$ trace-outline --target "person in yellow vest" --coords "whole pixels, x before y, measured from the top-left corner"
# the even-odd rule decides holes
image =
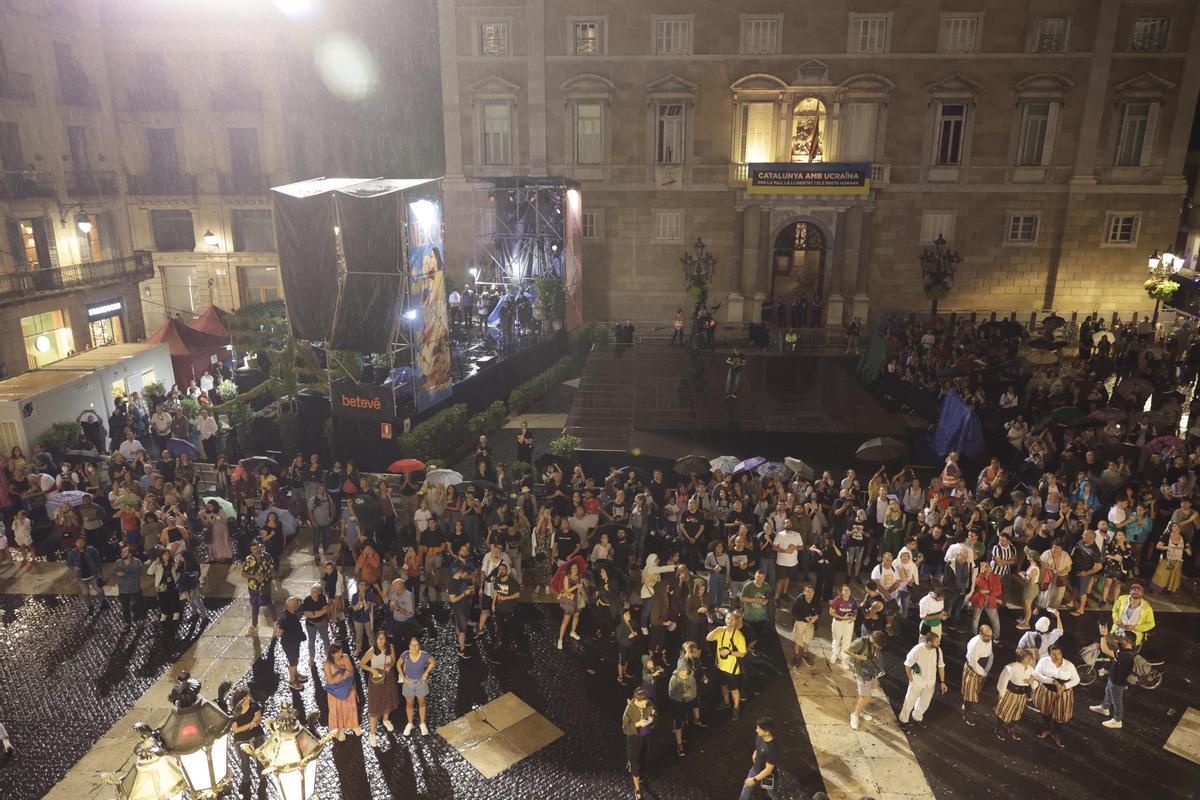
[[[724,626],[713,629],[706,635],[706,640],[717,644],[717,664],[723,700],[720,710],[732,706],[732,716],[736,721],[740,715],[740,702],[744,679],[742,660],[747,654],[746,640],[741,630],[741,614],[737,611],[731,611],[726,615]]]

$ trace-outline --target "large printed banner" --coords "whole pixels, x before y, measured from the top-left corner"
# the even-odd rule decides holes
[[[871,167],[870,163],[808,163],[749,163],[746,191],[750,194],[816,195],[824,194],[865,195],[870,191]]]
[[[331,411],[334,416],[379,421],[391,421],[395,419],[395,402],[391,387],[381,387],[347,381],[334,381],[331,385]]]
[[[443,255],[443,217],[440,197],[430,197],[407,201],[408,243],[407,260],[410,284],[410,310],[416,312],[415,318],[405,322],[412,325],[413,346],[416,350],[417,387],[416,404],[419,412],[451,396],[452,385],[447,293],[445,287],[445,265]]]

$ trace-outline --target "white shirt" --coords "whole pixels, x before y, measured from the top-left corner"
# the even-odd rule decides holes
[[[905,666],[913,670],[913,684],[932,684],[938,680],[938,667],[944,667],[944,661],[940,647],[930,649],[925,642],[920,642],[909,651],[904,662]]]
[[[997,685],[998,693],[1002,696],[1007,693],[1009,684],[1019,686],[1028,686],[1033,675],[1035,669],[1020,662],[1012,662],[1004,667],[1000,674]]]
[[[871,574],[871,579],[875,581],[879,589],[889,598],[894,598],[899,586],[899,580],[896,569],[892,566],[885,569],[882,563],[875,566]]]
[[[1055,665],[1051,657],[1047,654],[1036,664],[1034,677],[1043,684],[1052,684],[1063,680],[1065,688],[1071,688],[1079,684],[1080,680],[1077,670],[1072,663],[1064,658],[1061,665]]]
[[[993,653],[993,644],[990,640],[985,642],[980,635],[976,635],[969,641],[966,652],[966,664],[980,676],[985,677],[991,665],[991,660]]]
[[[210,392],[214,387],[214,380],[212,376],[206,373],[201,376],[199,383],[199,388],[204,392]]]
[[[218,430],[218,425],[216,419],[211,416],[202,416],[199,418],[198,427],[201,440],[209,439],[217,434]]]
[[[132,461],[135,457],[137,452],[145,450],[140,441],[136,439],[123,441],[118,448],[120,453],[124,456],[126,460]]]
[[[413,518],[417,532],[422,532],[426,530],[429,522],[432,518],[432,512],[428,510],[418,508],[413,514]]]
[[[1018,649],[1036,649],[1040,657],[1046,657],[1050,648],[1063,634],[1063,630],[1057,627],[1044,634],[1040,634],[1041,638],[1041,644],[1037,646],[1037,641],[1036,637],[1039,635],[1036,630],[1031,630],[1024,633],[1018,643]]]
[[[170,432],[172,421],[170,415],[164,412],[161,412],[153,414],[150,420],[156,432],[162,435]]]
[[[963,542],[956,542],[948,547],[945,553],[944,562],[947,564],[951,563],[957,558],[959,551],[965,551],[968,555],[968,562],[973,566],[976,560],[976,554],[974,548],[969,543]]]
[[[803,538],[797,531],[786,530],[775,535],[774,544],[778,549],[776,553],[776,566],[793,567],[798,564],[799,549],[803,547]],[[793,546],[799,548],[794,552],[786,552],[786,548]]]
[[[907,562],[901,559],[893,563],[898,582],[896,587],[897,591],[903,591],[913,584],[918,583],[918,572],[916,564],[911,559]]]
[[[481,574],[483,578],[483,592],[485,596],[491,597],[494,593],[494,580],[488,580],[488,578],[498,567],[502,563],[506,563],[511,567],[511,560],[507,552],[502,551],[498,559],[494,557],[490,550],[483,558],[481,564]]]
[[[918,606],[919,617],[924,618],[944,611],[945,605],[944,600],[936,598],[931,591],[920,599]]]

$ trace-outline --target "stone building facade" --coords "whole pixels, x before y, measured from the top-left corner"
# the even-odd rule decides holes
[[[761,0],[701,4],[686,0],[592,3],[560,0],[439,0],[446,152],[449,264],[463,275],[474,263],[473,238],[489,227],[488,181],[503,176],[561,176],[579,183],[583,200],[584,312],[591,319],[667,320],[686,300],[680,258],[699,236],[718,259],[711,292],[731,320],[757,320],[764,301],[820,296],[830,324],[895,309],[928,309],[918,257],[940,233],[963,258],[943,309],[1092,311],[1149,309],[1142,284],[1150,251],[1175,246],[1186,187],[1182,174],[1200,81],[1200,8],[1183,0],[965,0],[839,0],[817,4]],[[854,166],[869,177],[868,186],[834,192],[810,184],[775,193],[747,190],[748,164]]]

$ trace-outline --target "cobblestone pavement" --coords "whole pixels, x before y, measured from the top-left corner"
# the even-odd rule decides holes
[[[454,652],[454,628],[445,608],[426,616],[425,646],[439,661],[430,679],[429,728],[434,729],[511,690],[565,732],[563,737],[488,781],[439,736],[401,738],[403,711],[396,713],[397,731],[389,734],[380,729],[380,747],[375,751],[354,736],[330,745],[318,765],[319,797],[329,800],[342,797],[523,798],[560,796],[565,789],[572,796],[599,800],[632,797],[618,721],[631,688],[622,688],[615,682],[615,664],[607,653],[612,645],[596,646],[586,639],[558,652],[554,644],[560,618],[556,606],[522,606],[519,612],[524,629],[518,654],[493,661],[481,654],[461,662]],[[727,712],[708,712],[709,729],[689,729],[686,756],[676,757],[666,711],[652,738],[651,755],[646,772],[646,797],[664,800],[737,797],[749,763],[756,717],[769,713],[778,721],[783,770],[782,796],[794,799],[823,788],[789,676],[777,643],[773,640],[751,675],[760,692],[743,710],[742,719],[734,723]],[[283,653],[276,650],[257,662],[245,679],[258,697],[267,697],[267,717],[274,713],[283,699],[320,713],[323,725],[327,713],[324,692],[310,682],[302,692],[294,694],[280,678],[287,674]],[[241,785],[244,797],[260,795],[256,780]]]
[[[149,686],[189,648],[207,626],[217,617],[229,601],[208,600],[209,613],[205,617],[160,625],[156,618],[123,632],[119,606],[112,599],[107,610],[91,615],[81,596],[30,596],[0,595],[0,719],[8,730],[19,755],[0,764],[0,796],[8,800],[39,799],[122,717]]]

